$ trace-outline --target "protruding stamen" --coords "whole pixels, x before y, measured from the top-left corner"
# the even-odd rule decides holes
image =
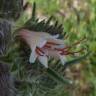
[[[45,45],[44,48],[51,48],[51,46],[49,45]]]
[[[47,42],[46,46],[47,44],[50,45],[61,45],[54,42]]]
[[[60,51],[65,51],[67,49],[68,50],[72,48],[72,46],[76,46],[76,45],[80,44],[81,40],[82,41],[86,39],[84,38],[80,40],[70,46],[66,46],[65,48],[55,48],[55,50]]]
[[[63,55],[66,55],[78,53],[82,52],[84,49],[81,49],[81,50],[74,52],[67,51],[63,51],[59,54]]]
[[[68,51],[69,47],[70,46],[63,48],[55,48],[55,50],[60,51],[65,51],[67,49]]]
[[[86,39],[85,37],[83,38],[72,45],[76,45],[81,44],[79,43]]]
[[[43,50],[37,47],[36,49],[36,53],[41,56],[43,56],[45,53],[42,51]]]

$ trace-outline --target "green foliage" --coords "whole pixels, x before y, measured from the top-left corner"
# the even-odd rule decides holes
[[[81,38],[86,37],[86,42],[84,42],[78,47],[73,46],[73,49],[78,49],[87,47],[91,53],[91,55],[85,62],[87,62],[90,66],[88,66],[88,69],[84,70],[84,72],[86,71],[85,77],[93,84],[94,84],[94,90],[93,90],[91,95],[89,94],[83,96],[95,96],[96,94],[95,89],[96,91],[96,84],[95,71],[94,73],[95,67],[92,65],[95,65],[96,61],[95,60],[96,50],[95,45],[96,45],[95,41],[96,37],[95,30],[96,32],[96,25],[95,21],[96,17],[96,13],[95,0],[88,1],[90,6],[87,8],[83,10],[83,4],[81,9],[78,9],[74,8],[71,10],[72,6],[70,4],[71,0],[65,0],[65,2],[62,3],[62,0],[61,1],[61,3],[58,0],[45,0],[47,1],[41,0],[37,0],[36,2],[38,7],[40,7],[43,11],[44,9],[43,14],[46,15],[55,15],[48,18],[50,19],[44,19],[40,21],[38,17],[37,19],[36,12],[36,6],[34,2],[33,7],[33,12],[32,16],[33,17],[28,20],[24,13],[15,23],[16,25],[13,29],[14,33],[13,34],[13,40],[7,53],[4,57],[0,57],[0,59],[9,63],[11,67],[10,67],[12,74],[13,75],[15,79],[15,83],[18,93],[19,96],[73,96],[69,90],[66,91],[66,85],[72,87],[70,86],[74,87],[75,80],[74,82],[73,78],[72,80],[65,77],[65,69],[66,69],[72,66],[69,65],[77,64],[76,65],[82,60],[86,58],[89,54],[87,49],[85,49],[86,53],[82,52],[80,53],[81,57],[73,56],[73,58],[68,57],[69,61],[67,62],[66,62],[65,66],[62,66],[59,61],[55,61],[51,60],[49,62],[49,68],[47,69],[43,68],[43,66],[39,64],[38,60],[33,64],[29,64],[28,58],[29,60],[30,51],[29,47],[23,42],[18,39],[18,38],[14,36],[18,33],[18,29],[26,28],[30,30],[47,32],[53,35],[56,34],[60,34],[60,38],[66,38],[66,34],[70,36],[69,37],[66,41],[69,45],[74,44],[75,41]],[[59,13],[60,8],[64,10],[65,14],[67,14],[66,11],[67,10],[71,11],[69,13],[70,13],[67,17],[60,14]],[[34,0],[30,0],[31,4]],[[39,8],[37,10],[42,11]],[[68,5],[67,5],[64,3],[68,3]],[[75,57],[77,59],[72,59]],[[63,6],[63,3],[66,5]],[[61,7],[60,4],[62,5]],[[91,61],[89,62],[86,61]],[[82,96],[84,95],[79,95]]]
[[[21,84],[22,85],[18,88],[21,90],[21,94],[25,94],[25,96],[29,93],[29,95],[32,94],[36,96],[43,96],[47,95],[49,96],[49,94],[53,96],[53,95],[57,94],[57,96],[64,95],[66,92],[61,91],[57,93],[54,92],[50,93],[52,90],[56,90],[55,87],[58,87],[59,84],[62,88],[63,86],[61,85],[65,85],[67,84],[71,86],[72,82],[72,81],[68,79],[63,76],[65,69],[68,66],[66,65],[74,64],[79,61],[85,58],[85,57],[90,54],[87,54],[79,58],[66,62],[65,67],[61,66],[59,61],[55,61],[55,63],[53,63],[53,60],[50,60],[49,66],[51,66],[46,70],[42,68],[43,66],[39,64],[38,60],[35,64],[31,65],[28,65],[28,58],[30,54],[30,50],[27,46],[26,48],[27,45],[23,43],[20,43],[21,47],[18,51],[19,51],[17,55],[19,54],[21,56],[17,56],[16,59],[17,59],[16,61],[19,60],[19,64],[20,65],[16,66],[16,62],[15,61],[13,66],[18,67],[15,70],[18,68],[17,74],[16,74],[19,79],[21,79],[22,78],[25,83],[25,85]],[[45,19],[41,21],[38,20],[40,19],[36,17],[36,6],[34,2],[32,18],[31,18],[20,28],[23,28],[35,31],[43,32],[47,32],[53,35],[59,33],[60,35],[59,39],[60,38],[65,38],[66,34],[66,32],[63,32],[63,25],[58,23],[58,21],[52,16],[46,21]],[[56,22],[52,24],[51,23],[51,22]],[[23,67],[22,69],[22,65],[23,63]],[[28,89],[28,93],[27,91]],[[13,68],[12,69],[13,71]],[[27,72],[29,73],[26,73]],[[29,84],[31,85],[28,85]]]
[[[22,12],[23,10],[23,0],[8,0],[6,4],[6,0],[0,0],[0,17],[13,20],[14,19],[18,18]]]

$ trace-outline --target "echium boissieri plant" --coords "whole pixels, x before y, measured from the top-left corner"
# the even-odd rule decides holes
[[[67,55],[76,53],[78,52],[72,52],[68,49],[70,48],[64,44],[64,40],[60,39],[58,39],[59,35],[60,34],[54,35],[52,37],[52,35],[45,32],[39,32],[31,31],[27,29],[23,29],[19,31],[19,35],[29,46],[31,50],[30,57],[29,56],[29,61],[30,63],[34,63],[36,60],[37,58],[41,63],[42,64],[47,68],[48,68],[48,59],[52,57],[56,59],[60,59],[62,65],[64,65],[66,62],[66,57]]]
[[[28,57],[27,60],[28,58],[28,63],[31,63],[33,66],[36,62],[36,61],[40,62],[44,67],[49,68],[47,69],[53,72],[54,71],[50,70],[49,64],[48,61],[53,60],[52,58],[54,58],[54,60],[58,61],[59,59],[61,62],[61,66],[62,64],[64,68],[68,65],[73,64],[79,61],[80,60],[81,60],[89,54],[85,54],[84,56],[78,57],[77,58],[70,61],[67,60],[67,56],[71,55],[75,55],[75,53],[85,52],[85,50],[83,50],[83,48],[77,51],[74,50],[74,52],[72,49],[75,45],[75,48],[78,44],[82,43],[80,42],[86,39],[84,38],[76,42],[71,44],[72,45],[66,45],[65,41],[64,40],[67,36],[66,37],[66,32],[63,32],[63,29],[62,24],[58,24],[58,22],[56,19],[55,23],[51,24],[50,23],[50,22],[54,22],[53,19],[54,17],[51,16],[48,20],[45,20],[45,19],[41,21],[40,22],[38,18],[36,18],[35,10],[36,12],[35,8],[36,10],[36,5],[34,2],[33,7],[33,11],[32,16],[20,29],[16,31],[17,37],[20,37],[20,41],[24,41],[20,43],[24,44],[23,43],[26,45],[23,45],[24,52],[27,57]],[[29,52],[27,49],[29,49],[31,50],[30,53]],[[27,46],[28,48],[25,47]],[[27,53],[28,53],[27,55],[26,53]],[[27,52],[26,51],[27,50]]]
[[[9,21],[1,23],[0,35],[0,55],[2,55],[4,52],[4,58],[3,56],[0,56],[0,61],[3,60],[9,63],[10,65],[10,70],[13,75],[15,83],[15,87],[19,90],[16,91],[19,91],[20,95],[18,96],[46,96],[44,95],[48,96],[49,91],[53,91],[53,89],[58,88],[64,86],[64,84],[69,83],[67,84],[72,84],[72,82],[68,82],[71,80],[68,80],[62,75],[67,65],[74,64],[78,61],[79,61],[85,58],[88,54],[83,55],[85,56],[77,57],[72,60],[71,61],[67,60],[67,56],[73,55],[82,51],[82,49],[81,49],[77,51],[72,51],[73,46],[75,46],[81,43],[82,40],[75,42],[77,43],[72,43],[72,45],[67,45],[64,40],[66,36],[65,32],[63,32],[63,28],[61,23],[60,25],[57,20],[53,23],[54,21],[53,22],[53,17],[51,17],[47,20],[45,20],[45,19],[41,21],[36,17],[35,12],[36,6],[34,2],[33,7],[33,9],[32,18],[31,18],[21,26],[18,29],[18,22],[20,19],[16,18],[21,15],[17,12],[14,12],[19,14],[14,15],[17,17],[15,17],[13,16],[14,11],[11,6],[9,6],[12,2],[9,4],[7,3],[10,10],[12,14],[13,14],[12,17],[10,17],[11,15],[8,13],[10,18],[7,19],[13,18],[18,21],[14,22],[14,27],[12,27],[13,29],[11,30],[15,32],[12,33],[12,41],[10,34],[11,36],[10,30],[12,29],[7,29],[6,31],[7,22],[9,22]],[[5,8],[4,13],[1,17],[4,15],[5,18],[6,16],[6,12],[7,8]],[[8,44],[11,39],[10,49],[9,46],[6,44]],[[9,84],[12,82],[8,82],[7,86],[6,91],[8,87],[9,88]],[[5,6],[7,2],[3,2]],[[11,89],[11,86],[9,92],[12,88],[14,89],[13,85]],[[9,73],[10,72],[5,72],[4,70],[4,73]],[[18,2],[21,4],[22,4],[22,2]],[[5,7],[0,7],[2,9]],[[51,24],[49,23],[51,22],[54,24]],[[6,76],[5,75],[3,76],[2,74],[2,77]],[[58,85],[62,85],[60,86],[58,87]],[[8,91],[3,94],[7,93]],[[21,8],[20,8],[21,10],[23,9]],[[2,64],[2,63],[0,64],[1,66]],[[9,76],[8,74],[6,75],[8,76]],[[9,80],[9,79],[11,78],[6,79]],[[3,25],[3,30],[2,28]],[[6,51],[7,48],[7,53]],[[4,83],[6,80],[5,78],[5,80]],[[11,0],[13,1],[15,0]],[[59,65],[60,63],[60,67]],[[60,71],[60,75],[59,73]]]
[[[35,13],[35,6],[36,6],[34,2],[33,11],[32,18],[28,20],[20,30],[19,28],[18,35],[28,46],[29,46],[31,50],[29,58],[29,62],[31,63],[35,63],[36,59],[37,60],[47,68],[48,68],[48,60],[52,59],[50,58],[55,58],[57,60],[61,59],[60,60],[62,65],[66,65],[68,63],[67,60],[67,55],[75,55],[73,54],[78,53],[84,50],[82,50],[82,49],[76,52],[72,51],[71,49],[74,44],[75,46],[81,43],[79,42],[82,41],[85,39],[85,38],[81,40],[79,41],[78,41],[70,46],[71,45],[66,45],[65,42],[62,38],[62,37],[65,38],[63,37],[67,34],[65,32],[64,35],[60,35],[63,33],[62,23],[61,25],[59,25],[57,20],[55,23],[56,24],[50,25],[51,20],[52,22],[53,17],[50,17],[47,22],[45,19],[41,21],[40,22],[38,18],[36,18]],[[79,60],[78,58],[77,60]]]
[[[14,64],[14,66],[20,65],[16,68],[20,70],[19,77],[17,74],[17,79],[18,77],[21,81],[19,82],[22,83],[18,86],[23,89],[19,89],[21,93],[25,96],[29,94],[30,92],[33,96],[34,94],[37,96],[49,96],[46,94],[48,94],[54,90],[57,92],[63,90],[65,84],[74,84],[73,81],[65,77],[64,78],[65,70],[68,66],[72,64],[76,64],[85,58],[85,57],[89,55],[84,53],[87,52],[87,51],[82,48],[77,50],[75,50],[76,47],[82,43],[80,42],[86,39],[82,37],[78,42],[78,39],[75,43],[71,42],[72,43],[68,45],[66,42],[66,39],[68,34],[65,32],[64,32],[62,24],[59,24],[57,20],[55,21],[54,22],[54,17],[52,16],[47,20],[43,19],[45,20],[40,21],[39,18],[37,18],[35,13],[36,5],[34,2],[33,6],[33,10],[32,17],[20,27],[14,32],[16,32],[16,36],[19,41],[20,46],[19,44],[20,49],[18,51],[19,55],[15,57],[17,58],[17,60]],[[62,88],[60,90],[56,90],[60,87]],[[71,57],[72,55],[72,58],[69,59],[69,55]],[[83,46],[84,48],[86,47],[84,46]],[[84,54],[83,55],[83,56],[80,55]],[[26,83],[25,84],[25,85],[22,84]],[[22,81],[21,79],[22,77]],[[30,87],[31,85],[31,89]]]
[[[66,51],[62,49],[64,49],[64,45],[63,40],[56,39],[58,38],[58,34],[54,36],[52,36],[49,34],[45,32],[40,32],[30,31],[26,29],[22,29],[24,30],[20,30],[19,35],[20,35],[22,39],[24,39],[26,43],[30,46],[31,50],[30,58],[29,59],[30,63],[34,63],[36,61],[36,57],[41,63],[42,64],[47,68],[48,68],[48,58],[53,57],[58,59],[59,57],[61,61],[64,66],[65,59],[66,61],[65,56],[65,54],[68,54],[67,50],[66,52],[63,51]]]

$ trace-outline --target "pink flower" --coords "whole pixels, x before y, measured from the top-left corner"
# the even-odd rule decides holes
[[[19,34],[22,39],[28,44],[31,49],[32,52],[31,52],[29,60],[30,63],[34,63],[37,58],[41,63],[42,64],[47,68],[48,68],[48,58],[52,57],[56,59],[60,59],[62,64],[64,65],[66,61],[66,55],[71,54],[73,53],[71,52],[69,52],[69,48],[71,47],[66,47],[63,40],[57,39],[59,35],[58,34],[54,36],[51,36],[50,34],[43,32],[38,32],[30,31],[26,29],[21,29],[23,30],[20,30]]]

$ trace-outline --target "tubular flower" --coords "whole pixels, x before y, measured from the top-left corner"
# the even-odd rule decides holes
[[[48,58],[52,57],[56,59],[60,59],[61,63],[64,65],[66,61],[66,55],[70,54],[74,54],[73,53],[69,51],[70,47],[71,46],[67,47],[66,47],[63,40],[57,39],[59,36],[58,34],[54,36],[52,36],[49,34],[44,32],[40,32],[30,31],[26,29],[23,29],[19,31],[19,35],[29,46],[31,50],[31,52],[29,60],[30,63],[34,63],[37,58],[41,63],[42,64],[47,68],[48,68]]]

